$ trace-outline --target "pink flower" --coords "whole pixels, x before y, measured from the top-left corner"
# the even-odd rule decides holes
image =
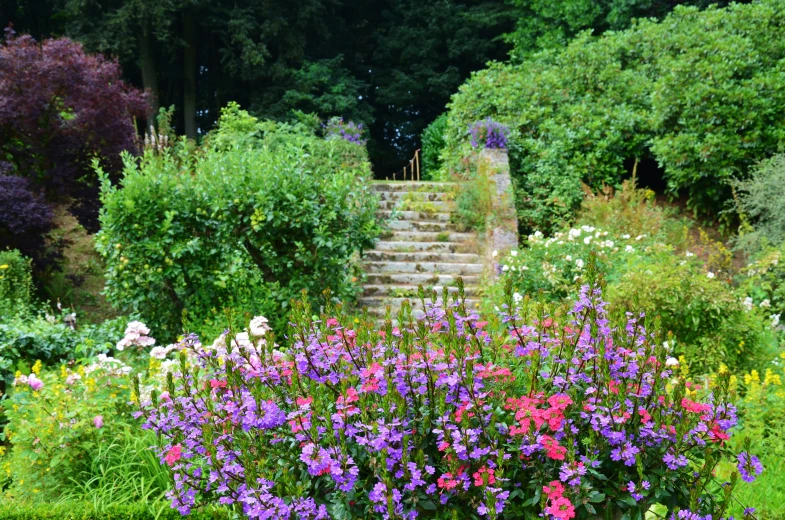
[[[38,391],[42,389],[44,385],[42,381],[36,377],[34,373],[27,376],[27,383],[33,391]]]
[[[95,427],[96,428],[100,428],[103,426],[104,422],[103,418],[101,415],[97,415],[97,416],[93,418],[93,423]]]
[[[181,445],[177,444],[170,449],[167,453],[165,457],[165,461],[170,467],[181,458],[182,454],[181,453]]]
[[[574,507],[570,500],[564,497],[560,497],[550,502],[550,506],[546,508],[545,512],[550,515],[560,520],[568,520],[575,517],[575,512]]]

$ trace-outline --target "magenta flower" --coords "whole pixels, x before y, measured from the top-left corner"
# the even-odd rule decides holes
[[[95,427],[95,428],[99,429],[103,426],[104,422],[103,416],[102,415],[98,415],[93,418],[93,423]]]

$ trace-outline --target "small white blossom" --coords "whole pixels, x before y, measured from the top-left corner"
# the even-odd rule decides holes
[[[779,325],[780,321],[781,314],[777,313],[779,314],[773,314],[771,317],[771,325],[772,327],[776,327]]]
[[[706,276],[710,279],[716,278],[715,277],[715,273],[708,271]]]
[[[516,257],[518,253],[517,252],[516,250],[512,250],[511,252],[510,250],[510,255],[514,257]]]
[[[743,300],[742,304],[745,309],[745,310],[749,311],[752,309],[753,305],[753,300],[751,297],[747,297]]]
[[[583,239],[584,243],[588,245],[591,242],[592,236],[588,236]]]
[[[518,303],[522,301],[523,297],[522,295],[516,292],[513,295],[513,299],[515,303]]]
[[[634,252],[635,250],[632,245],[627,245],[625,248],[625,252]]]
[[[503,267],[502,265],[502,270],[503,272],[507,272],[509,270],[509,266],[508,265],[504,265]]]
[[[584,265],[584,261],[581,259],[576,259],[575,262],[577,268],[579,269],[583,269]]]
[[[635,238],[636,241],[639,241],[646,237],[646,235],[640,235]]]
[[[566,255],[565,258],[566,261],[571,262],[572,260],[572,256],[570,255]]]
[[[628,234],[625,234],[621,236],[623,237],[621,238],[625,239],[629,239],[632,237]]]
[[[494,258],[498,256],[498,252],[497,250],[493,250],[492,254],[492,258],[493,256]]]
[[[769,299],[765,299],[759,304],[760,308],[769,308],[771,307],[771,303]]]
[[[261,337],[265,335],[267,331],[271,330],[268,324],[268,320],[262,316],[255,316],[251,321],[249,325],[249,330],[251,335],[255,337]]]
[[[668,357],[665,363],[665,365],[670,367],[675,366],[679,366],[679,360],[673,357]]]
[[[690,252],[691,251],[686,251],[685,255],[688,257],[690,257],[694,256],[694,253]]]

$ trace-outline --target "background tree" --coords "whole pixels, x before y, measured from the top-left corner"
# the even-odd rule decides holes
[[[119,64],[99,56],[86,54],[81,45],[68,39],[45,40],[41,45],[28,35],[16,37],[9,29],[0,50],[0,155],[10,166],[10,174],[28,178],[45,191],[49,199],[66,203],[82,225],[89,230],[97,230],[98,198],[97,178],[90,164],[94,157],[100,157],[108,172],[118,172],[121,165],[120,152],[137,150],[137,137],[133,118],[144,118],[148,109],[143,93],[122,82]]]

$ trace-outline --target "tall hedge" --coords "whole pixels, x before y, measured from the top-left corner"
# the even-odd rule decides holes
[[[680,6],[660,23],[644,19],[626,31],[605,33],[601,38],[584,33],[563,49],[543,52],[518,65],[494,64],[473,76],[451,100],[447,124],[445,157],[454,163],[468,149],[467,130],[471,123],[489,116],[513,128],[509,149],[517,183],[519,214],[524,228],[550,229],[558,219],[571,216],[582,200],[582,182],[596,189],[604,183],[616,184],[627,174],[634,159],[654,158],[661,166],[669,191],[687,195],[690,207],[699,212],[717,212],[730,195],[729,180],[745,174],[752,163],[775,152],[785,140],[785,41],[780,36],[785,20],[785,0],[766,0],[753,4],[701,10]]]
[[[324,140],[302,127],[259,122],[234,106],[224,112],[219,127],[201,149],[191,152],[179,148],[160,154],[148,153],[139,161],[127,156],[121,185],[104,184],[102,195],[103,208],[97,247],[107,264],[107,298],[125,312],[139,313],[160,337],[169,339],[182,330],[183,319],[196,323],[213,320],[220,331],[234,315],[240,322],[247,322],[247,314],[262,314],[282,325],[288,301],[306,289],[315,302],[323,302],[323,290],[330,289],[335,298],[351,298],[356,287],[353,260],[360,249],[370,247],[378,231],[375,216],[376,200],[368,183],[370,168],[364,147],[344,140]]]

